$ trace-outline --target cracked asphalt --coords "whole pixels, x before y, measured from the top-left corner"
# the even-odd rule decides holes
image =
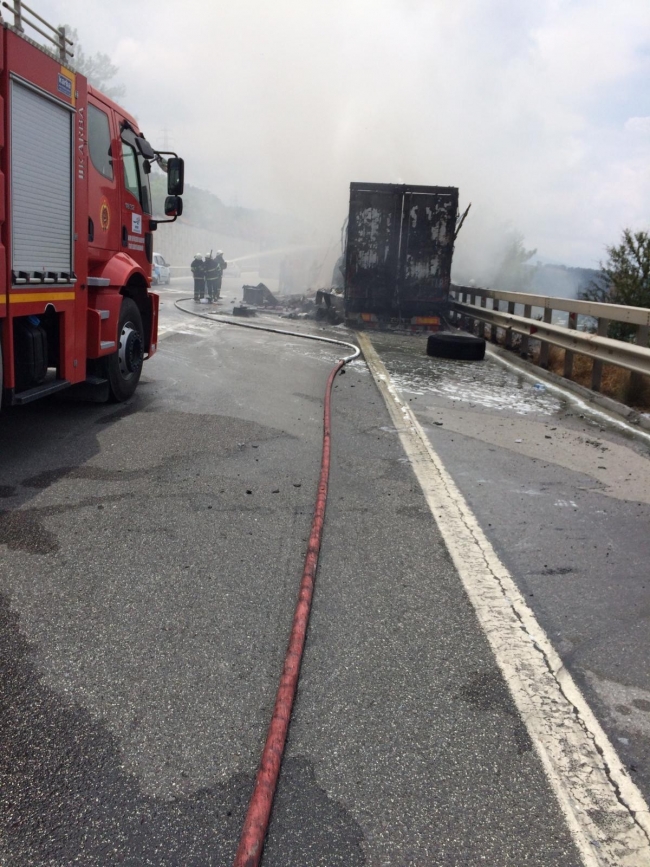
[[[310,523],[319,466],[322,392],[337,351],[311,343],[187,319],[170,309],[171,292],[163,294],[162,323],[169,329],[132,402],[118,407],[52,400],[7,413],[0,428],[3,455],[0,588],[0,862],[13,865],[227,865],[234,855],[282,664]],[[326,865],[577,865],[581,863],[537,757],[371,379],[360,361],[336,380],[333,398],[333,460],[326,526],[302,676],[263,863],[267,867]]]

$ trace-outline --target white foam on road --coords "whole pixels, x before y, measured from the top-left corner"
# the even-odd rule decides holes
[[[522,387],[522,377],[515,375],[495,364],[484,364],[480,380],[476,376],[476,368],[463,361],[436,359],[435,368],[418,358],[403,353],[399,358],[391,357],[389,364],[393,383],[400,392],[416,395],[435,394],[455,402],[481,406],[490,410],[508,410],[518,415],[537,414],[549,415],[557,413],[564,403],[555,396],[526,383]]]
[[[586,867],[650,867],[650,813],[641,792],[635,786],[598,721],[518,589],[512,576],[501,562],[411,410],[400,397],[386,369],[365,333],[357,334],[365,359],[384,399],[403,446],[470,599],[563,812],[576,845]]]
[[[578,395],[566,388],[544,379],[543,387],[572,403],[584,413],[598,420],[625,432],[633,435],[650,445],[650,433],[622,418],[618,418],[611,413],[601,410],[581,399]],[[533,372],[527,370],[507,360],[487,347],[487,353],[495,361],[519,375],[535,382],[536,378]]]

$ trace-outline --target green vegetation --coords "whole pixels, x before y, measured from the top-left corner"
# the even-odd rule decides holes
[[[608,256],[607,262],[601,265],[600,275],[579,295],[584,300],[650,308],[650,233],[643,231],[633,232],[628,229],[624,229],[621,244],[606,248]],[[607,335],[616,339],[632,339],[636,332],[636,327],[612,322]]]

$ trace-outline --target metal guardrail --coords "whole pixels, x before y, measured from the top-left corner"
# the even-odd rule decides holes
[[[505,344],[508,349],[513,347],[512,335],[516,333],[521,335],[520,354],[528,356],[530,339],[539,340],[541,344],[539,363],[543,368],[548,366],[549,345],[555,345],[565,350],[564,377],[571,377],[574,354],[583,354],[593,359],[591,389],[600,390],[603,363],[612,364],[650,377],[650,349],[648,345],[650,330],[650,309],[521,293],[451,285],[452,308],[459,319],[465,318],[478,321],[481,336],[485,335],[485,324],[490,325],[490,337],[495,340],[498,327],[505,331]],[[612,321],[636,326],[636,344],[607,337],[608,326]],[[578,330],[580,316],[596,322],[596,333]],[[554,310],[569,313],[566,327],[552,321]],[[541,319],[533,316],[534,309],[541,310]],[[523,308],[522,315],[518,314],[517,307]]]
[[[67,36],[64,27],[55,27],[48,22],[21,0],[13,0],[13,6],[3,0],[2,7],[10,11],[14,18],[14,29],[24,35],[26,25],[30,27],[53,45],[56,49],[61,63],[67,65],[74,54],[68,47],[74,44]],[[24,17],[26,13],[40,23],[35,23],[28,17]],[[49,32],[43,30],[39,25],[45,26]],[[45,47],[50,51],[49,46]]]

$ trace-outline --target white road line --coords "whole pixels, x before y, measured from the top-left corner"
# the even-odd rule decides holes
[[[628,775],[609,740],[510,575],[498,557],[411,410],[401,400],[386,369],[365,333],[358,333],[359,344],[401,439],[402,443],[487,638],[556,795],[584,864],[588,867],[650,867],[650,813],[642,795]]]

